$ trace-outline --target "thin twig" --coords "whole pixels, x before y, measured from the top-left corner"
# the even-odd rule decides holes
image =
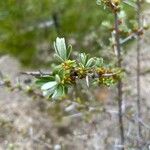
[[[120,44],[123,44],[132,39],[136,38],[142,33],[143,29],[141,29],[136,32],[134,32],[124,39],[122,39],[120,40]]]
[[[123,119],[122,104],[123,100],[122,95],[123,94],[122,91],[122,80],[119,80],[118,85],[118,110],[119,108],[118,112],[119,110],[118,114],[119,122],[120,133],[120,137],[121,145],[123,145],[123,147],[121,147],[121,150],[124,150],[125,137],[124,136],[124,130]],[[122,67],[121,58],[121,47],[120,42],[119,29],[118,20],[118,16],[117,12],[114,13],[115,23],[115,37],[117,52],[118,63],[118,67],[120,68]]]
[[[140,119],[139,120],[140,124],[142,125],[149,130],[150,130],[150,126],[148,125]]]
[[[47,73],[39,71],[37,72],[20,72],[20,74],[25,75],[37,77],[47,76],[51,75],[51,73]]]
[[[144,120],[139,119],[138,120],[142,126],[143,126],[147,129],[150,130],[150,126],[143,121]],[[137,120],[137,118],[129,118],[126,114],[125,117],[126,119],[134,124],[136,124]]]
[[[48,76],[52,74],[51,72],[47,73],[48,72],[35,71],[37,72],[20,72],[20,74],[25,75],[38,76]],[[107,77],[108,77],[116,75],[122,72],[120,71],[112,73],[105,73],[100,76]],[[91,74],[93,74],[92,72]],[[90,73],[89,74],[90,76]]]
[[[20,84],[14,85],[10,82],[12,81],[6,80],[7,81],[3,80],[5,81],[1,80],[0,81],[0,87],[6,87],[11,89],[11,91],[16,90],[22,91],[29,94],[33,96],[38,96],[36,97],[44,98],[44,96],[40,93],[34,90],[29,88],[29,90],[27,87],[23,88],[25,87]]]
[[[120,71],[113,73],[106,73],[101,76],[105,77],[110,77],[116,75],[120,73]]]
[[[140,103],[141,99],[141,92],[140,77],[141,68],[140,65],[140,59],[141,43],[141,37],[140,34],[137,38],[137,111],[138,125],[138,129],[137,133],[140,140],[142,137],[141,124],[139,120],[140,117],[141,119],[141,101]],[[138,28],[140,29],[142,27],[141,16],[141,4],[140,0],[137,0],[137,18]]]
[[[124,3],[132,7],[137,10],[138,9],[135,3],[130,1],[131,0],[123,0]]]

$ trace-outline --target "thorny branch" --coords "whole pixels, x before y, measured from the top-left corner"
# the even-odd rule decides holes
[[[142,137],[142,132],[141,125],[139,119],[141,119],[141,101],[140,103],[141,99],[141,92],[140,77],[141,68],[140,63],[141,63],[140,59],[141,43],[141,36],[138,36],[137,39],[137,110],[138,126],[138,132],[137,130],[138,138],[141,139]],[[141,1],[139,0],[137,0],[137,18],[138,28],[140,29],[142,27],[141,12]]]
[[[122,82],[121,79],[118,83],[118,110],[119,108],[118,112],[119,111],[118,115],[119,121],[120,135],[121,145],[125,146],[124,145],[125,141],[124,132],[123,117],[122,106],[123,99],[122,94],[123,96],[122,89]],[[117,12],[114,13],[115,23],[115,37],[117,52],[118,63],[118,67],[120,68],[122,67],[121,58],[121,47],[120,42],[119,29],[118,20],[118,16]],[[121,147],[121,150],[124,150],[124,148],[125,147]]]
[[[51,72],[49,73],[39,71],[37,72],[20,72],[20,74],[25,75],[37,77],[48,76],[52,73]]]
[[[49,76],[52,74],[50,73],[49,73],[38,71],[40,72],[19,72],[21,73],[19,74],[32,76],[36,77]],[[100,76],[104,77],[108,77],[116,75],[120,73],[120,71],[113,73],[105,73]],[[90,77],[94,75],[94,73],[92,73],[88,75],[90,76]],[[96,77],[98,77],[98,75],[93,76]]]

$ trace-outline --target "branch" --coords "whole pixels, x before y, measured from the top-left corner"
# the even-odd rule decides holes
[[[141,38],[142,37],[138,36],[137,41],[137,54],[136,58],[137,62],[137,71],[136,76],[137,90],[136,88],[137,92],[137,102],[136,100],[137,106],[137,115],[138,123],[137,121],[138,130],[137,132],[138,138],[142,138],[142,131],[141,124],[139,120],[140,117],[141,119],[141,85],[140,80],[141,64],[140,66],[141,61],[140,57],[141,53]],[[142,26],[141,9],[141,1],[139,0],[137,0],[136,4],[137,6],[137,18],[138,28],[140,29]],[[139,143],[138,144],[139,146]]]
[[[136,32],[134,32],[124,39],[121,39],[120,42],[121,45],[134,38],[136,38],[140,35],[142,34],[143,30],[144,29],[141,29]]]
[[[20,74],[25,75],[31,76],[38,77],[48,76],[51,75],[51,71],[50,73],[47,73],[39,71],[37,72],[20,72]]]
[[[29,76],[40,77],[48,76],[52,75],[52,72],[46,73],[48,72],[43,72],[39,71],[37,72],[20,72],[20,74]],[[109,73],[105,73],[101,75],[98,75],[98,74],[94,72],[90,73],[87,73],[87,76],[91,77],[91,76],[95,78],[104,77],[110,77],[121,73],[121,71],[117,71],[119,72]]]
[[[119,122],[120,134],[120,142],[122,143],[119,143],[123,146],[125,143],[124,127],[123,120],[123,112],[122,108],[123,96],[122,85],[122,81],[121,79],[118,83],[118,118]],[[114,21],[115,25],[115,39],[117,52],[118,66],[120,68],[122,67],[121,52],[120,36],[119,31],[118,16],[117,12],[115,12],[114,15],[115,23]],[[121,150],[124,150],[124,147],[121,147]]]
[[[22,91],[34,96],[37,96],[41,98],[44,98],[44,96],[40,93],[29,87],[29,90],[28,87],[23,88],[25,87],[19,84],[14,85],[10,82],[12,81],[6,80],[2,81],[4,80],[0,80],[0,87],[5,87],[10,88],[11,91],[16,90]]]
[[[119,71],[118,72],[112,73],[106,73],[101,76],[103,77],[110,77],[118,74],[122,72]]]
[[[138,9],[135,3],[130,1],[131,0],[123,0],[124,3],[132,7],[137,10]]]

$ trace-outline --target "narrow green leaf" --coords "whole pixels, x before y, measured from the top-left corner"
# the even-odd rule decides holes
[[[66,58],[67,55],[67,51],[66,48],[65,39],[63,38],[58,38],[57,36],[56,41],[54,44],[54,47],[57,54],[64,60],[66,60],[67,56]]]
[[[60,77],[57,73],[55,76],[56,83],[57,81],[58,85],[61,81]]]
[[[56,99],[63,96],[63,86],[61,85],[60,84],[54,92],[52,96],[53,99]]]
[[[54,56],[58,61],[62,63],[63,62],[65,61],[57,54],[54,54]]]
[[[36,84],[39,86],[41,86],[46,83],[52,81],[54,81],[55,77],[54,79],[54,76],[50,76],[46,77],[37,77],[39,78],[35,81],[35,85]]]
[[[67,51],[67,58],[68,60],[72,51],[72,45],[69,45]]]
[[[92,67],[94,64],[94,59],[92,58],[90,58],[87,62],[85,66],[86,67]]]
[[[41,90],[47,90],[52,88],[56,86],[57,84],[57,82],[55,81],[50,81],[52,82],[48,82],[44,84],[41,88]]]

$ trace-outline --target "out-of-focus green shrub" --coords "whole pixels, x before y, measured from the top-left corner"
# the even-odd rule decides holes
[[[106,30],[106,32],[101,32],[101,23],[105,20],[112,20],[113,17],[96,5],[96,1],[80,0],[61,0],[41,0],[43,1],[35,0],[21,0],[23,1],[15,0],[8,0],[6,1],[2,0],[0,3],[0,54],[8,53],[12,54],[18,58],[25,65],[37,65],[38,59],[36,59],[36,54],[41,44],[46,43],[52,46],[52,41],[58,36],[64,36],[69,39],[77,40],[78,45],[74,42],[75,47],[82,49],[82,48],[89,49],[89,53],[101,49],[96,39],[102,39],[106,42],[108,42],[108,35],[111,33]],[[129,17],[133,17],[131,12],[133,11],[129,10]],[[51,47],[46,47],[47,50],[51,51]],[[55,23],[51,26],[52,21]],[[89,48],[92,47],[92,49]]]

